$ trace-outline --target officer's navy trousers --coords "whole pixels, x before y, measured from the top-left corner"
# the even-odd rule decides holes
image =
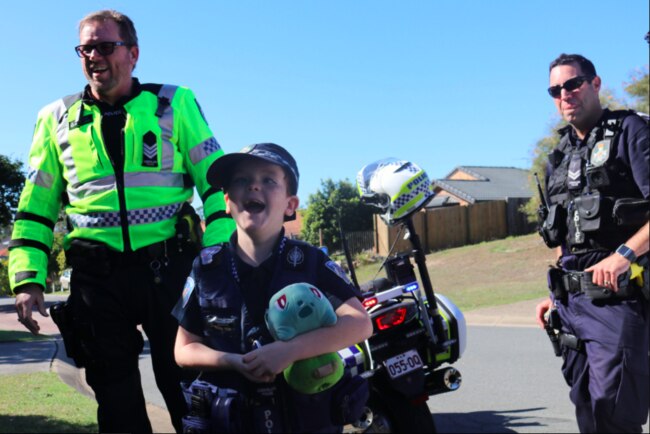
[[[98,422],[100,432],[151,432],[152,428],[147,416],[138,362],[143,346],[143,339],[137,325],[141,325],[148,338],[156,383],[165,401],[176,431],[182,432],[181,418],[188,412],[180,387],[180,380],[197,375],[180,369],[174,361],[173,348],[178,325],[170,313],[181,294],[184,282],[191,268],[192,257],[178,254],[170,258],[167,266],[162,265],[157,280],[148,261],[137,261],[133,263],[123,263],[106,273],[87,268],[73,268],[71,279],[71,296],[76,326],[81,331],[82,346],[91,359],[86,365],[86,380],[93,390],[98,404]]]
[[[575,406],[578,425],[581,432],[641,432],[648,415],[650,387],[649,372],[649,303],[642,297],[632,300],[593,301],[581,294],[570,294],[566,303],[556,302],[564,330],[577,336],[584,341],[584,350],[580,352],[563,347],[564,363],[562,368],[565,379],[571,388],[570,397]]]

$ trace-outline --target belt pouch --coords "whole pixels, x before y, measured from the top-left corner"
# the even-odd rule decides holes
[[[563,279],[564,274],[565,274],[563,270],[558,268],[549,268],[547,276],[548,286],[551,292],[556,299],[564,300],[567,295]]]

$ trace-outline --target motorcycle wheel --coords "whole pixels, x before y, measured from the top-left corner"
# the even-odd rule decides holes
[[[400,396],[390,396],[386,393],[379,394],[378,390],[373,390],[367,405],[368,409],[367,414],[362,416],[361,420],[367,419],[370,423],[365,430],[344,430],[344,432],[383,433],[437,433],[434,420],[426,401],[415,406]],[[371,416],[372,421],[368,420]]]

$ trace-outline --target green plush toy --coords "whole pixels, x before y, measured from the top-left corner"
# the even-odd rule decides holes
[[[287,286],[275,294],[271,299],[265,317],[267,326],[274,339],[286,341],[291,339],[298,335],[321,327],[335,325],[337,317],[331,304],[318,288],[308,283],[296,283]],[[310,394],[321,392],[331,387],[340,380],[344,372],[344,365],[338,353],[333,352],[307,359],[296,361],[284,370],[284,377],[290,386],[301,393]]]

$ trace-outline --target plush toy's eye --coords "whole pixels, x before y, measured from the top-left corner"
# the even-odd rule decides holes
[[[320,299],[321,297],[322,299],[322,295],[318,289],[314,287],[310,287],[310,289],[315,296]]]
[[[280,310],[284,310],[286,308],[287,300],[285,293],[276,300],[276,305]]]

